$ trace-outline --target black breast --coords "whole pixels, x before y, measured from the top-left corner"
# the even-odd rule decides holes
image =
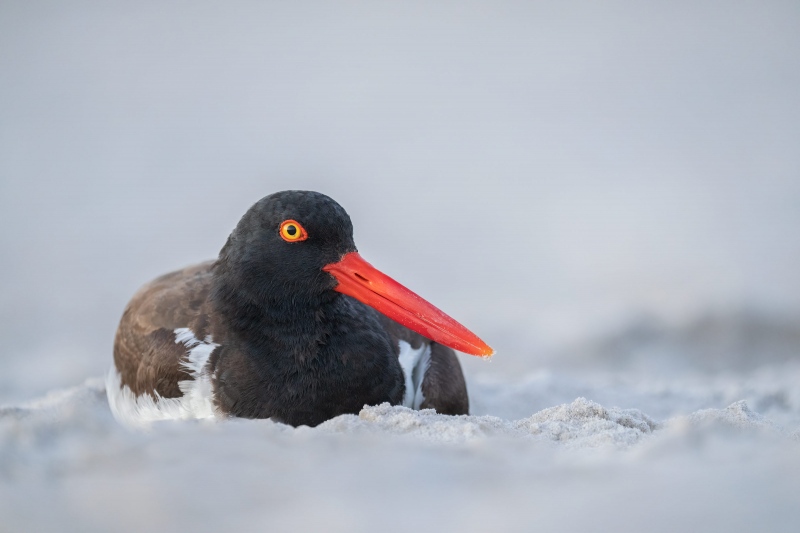
[[[231,338],[214,352],[211,363],[215,375],[214,384],[218,407],[226,414],[247,418],[269,418],[289,424],[314,426],[326,420],[345,413],[358,413],[364,406],[388,402],[396,405],[402,401],[404,390],[403,373],[398,361],[398,341],[384,327],[376,311],[345,295],[338,295],[332,302],[314,311],[315,328],[307,328],[310,317],[299,317],[263,325],[258,333],[249,338],[243,335]]]

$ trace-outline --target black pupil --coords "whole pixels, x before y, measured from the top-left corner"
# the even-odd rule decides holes
[[[295,236],[297,232],[297,230],[296,226],[292,225],[288,225],[286,230],[287,234],[291,236]]]

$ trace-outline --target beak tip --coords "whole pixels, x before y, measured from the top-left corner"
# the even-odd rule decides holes
[[[469,353],[472,355],[483,358],[483,359],[490,360],[497,353],[494,349],[483,343],[483,347],[478,350]]]

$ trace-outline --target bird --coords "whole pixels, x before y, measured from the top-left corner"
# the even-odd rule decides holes
[[[385,403],[453,415],[469,414],[468,392],[456,351],[489,358],[495,351],[463,325],[362,259],[354,243],[352,219],[336,201],[319,192],[292,190],[269,194],[247,209],[215,259],[160,276],[138,290],[123,311],[113,344],[113,365],[106,377],[108,401],[115,418],[125,425],[141,428],[159,420],[248,418],[267,419],[294,426],[315,426],[338,415],[359,413],[364,406]]]

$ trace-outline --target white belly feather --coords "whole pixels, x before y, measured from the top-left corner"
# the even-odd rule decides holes
[[[415,349],[408,343],[403,340],[399,341],[400,352],[398,358],[404,373],[405,381],[405,393],[402,405],[417,410],[419,410],[424,398],[422,390],[422,382],[430,364],[430,345],[424,344],[419,348]]]
[[[187,349],[187,359],[180,364],[191,378],[177,383],[184,396],[176,398],[164,398],[155,393],[155,399],[148,394],[135,396],[128,386],[120,387],[120,375],[115,366],[111,368],[106,379],[106,389],[110,408],[116,419],[124,425],[137,428],[147,427],[151,422],[162,420],[212,419],[221,417],[212,401],[212,390],[211,377],[208,372],[207,365],[209,357],[217,346],[210,336],[200,342],[189,328],[179,328],[174,330],[176,343],[183,343]]]

